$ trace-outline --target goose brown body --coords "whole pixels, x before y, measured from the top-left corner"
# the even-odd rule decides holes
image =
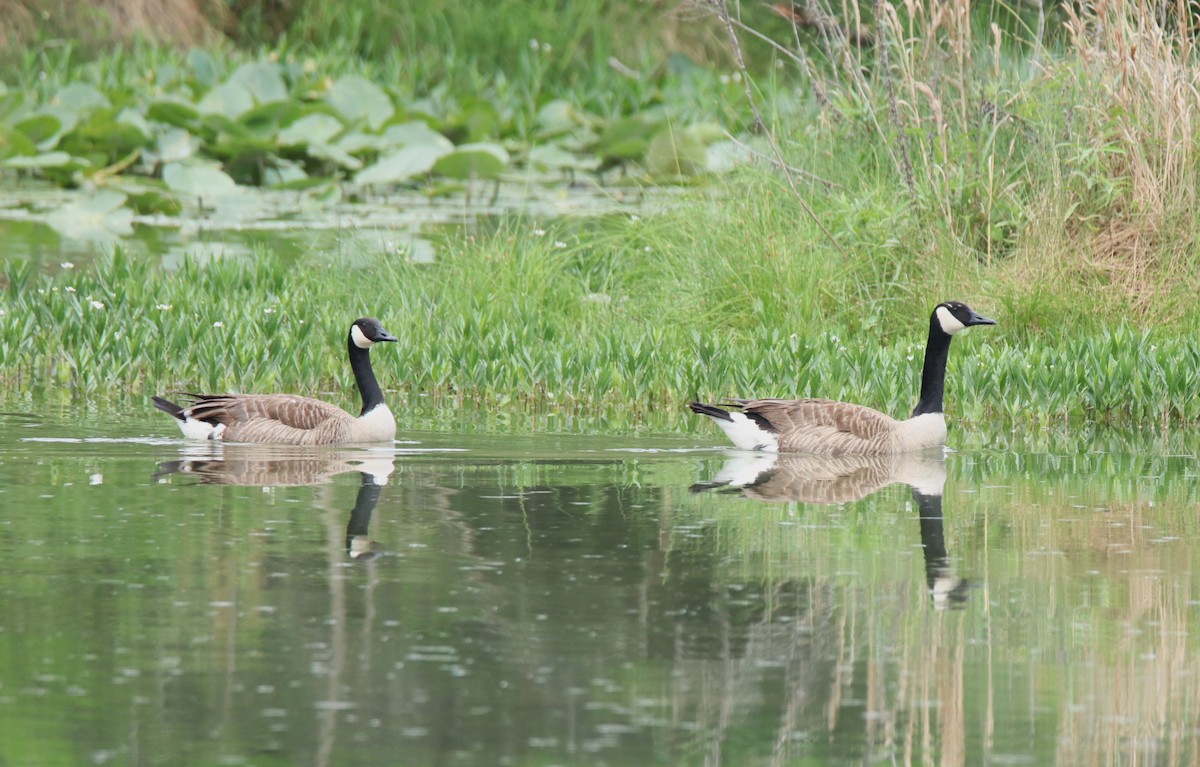
[[[333,404],[313,398],[280,394],[264,395],[188,395],[192,402],[185,410],[191,418],[206,421],[214,421],[225,426],[219,438],[229,442],[290,444],[295,445],[333,445],[354,442],[373,442],[393,440],[396,432],[395,421],[386,405],[379,405],[364,417],[356,417]]]

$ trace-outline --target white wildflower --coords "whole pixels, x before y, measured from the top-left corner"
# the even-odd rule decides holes
[[[555,245],[556,248],[563,248],[567,247],[566,243],[562,241],[555,241],[554,245]]]
[[[537,51],[540,47],[540,43],[535,37],[529,40],[529,45],[532,50]]]
[[[644,252],[649,253],[652,251],[652,248],[648,245],[644,247]]]
[[[546,231],[540,228],[535,228],[532,233],[536,237],[541,237],[545,235]]]
[[[212,326],[212,327],[217,328],[223,328],[225,324],[221,321],[215,321]]]
[[[93,309],[102,310],[105,308],[105,303],[95,300],[90,300],[90,305]]]
[[[68,270],[74,268],[74,263],[69,261],[65,261],[60,263],[60,267],[65,270]]]
[[[639,215],[637,214],[631,214],[629,218],[630,222],[632,223],[636,223],[640,221],[641,220]]]
[[[173,308],[173,304],[158,303],[160,304],[156,304],[156,309],[163,311],[169,311]]]
[[[71,286],[67,286],[63,289],[67,292],[72,293],[76,292],[75,288]]]
[[[266,307],[263,311],[267,314],[272,314],[276,312],[276,307]]]
[[[100,473],[95,473],[89,476],[89,485],[99,485],[103,483],[103,475]]]

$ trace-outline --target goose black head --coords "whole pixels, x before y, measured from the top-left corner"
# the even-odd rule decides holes
[[[395,342],[399,340],[383,328],[379,321],[373,318],[360,318],[353,323],[350,329],[350,337],[353,344],[359,348],[366,349],[376,342]]]
[[[965,304],[958,301],[948,301],[940,304],[936,307],[931,318],[945,334],[952,335],[968,327],[980,325],[996,325],[995,321],[991,319],[978,314]]]

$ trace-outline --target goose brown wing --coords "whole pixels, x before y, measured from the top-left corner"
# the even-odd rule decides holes
[[[302,431],[316,429],[331,420],[339,420],[351,417],[346,412],[334,405],[317,399],[292,395],[191,395],[195,403],[186,409],[191,417],[212,422],[223,423],[230,427],[253,423],[267,422]]]
[[[874,453],[887,452],[898,422],[890,416],[867,407],[825,399],[784,400],[780,398],[738,401],[746,414],[763,425],[767,425],[778,434],[780,450],[789,451],[840,454],[845,453]]]

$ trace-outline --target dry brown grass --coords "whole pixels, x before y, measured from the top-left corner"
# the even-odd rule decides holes
[[[36,41],[39,37],[58,36],[70,38],[86,47],[127,42],[138,36],[163,43],[179,45],[196,45],[212,38],[224,21],[225,7],[219,0],[20,0],[0,0],[0,47],[9,49]]]

